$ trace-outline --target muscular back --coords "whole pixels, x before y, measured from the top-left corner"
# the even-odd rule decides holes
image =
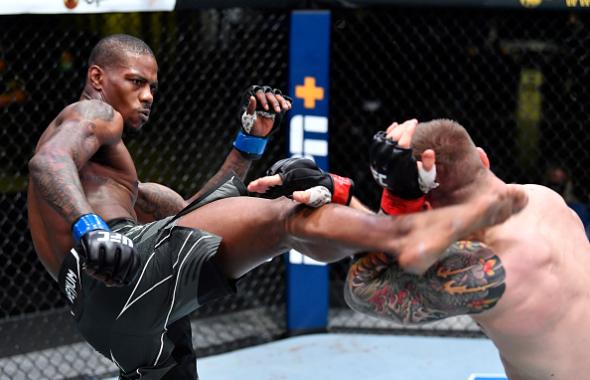
[[[64,256],[72,248],[71,225],[78,217],[86,213],[94,212],[107,221],[116,218],[128,218],[135,219],[133,208],[137,195],[137,176],[134,164],[122,140],[123,122],[121,115],[104,102],[96,100],[83,100],[67,107],[50,124],[41,136],[29,165],[30,173],[28,192],[28,218],[34,245],[39,258],[55,279]]]
[[[587,327],[590,316],[590,298],[588,294],[590,279],[587,269],[590,265],[590,248],[581,221],[557,194],[543,186],[525,185],[529,198],[529,205],[520,213],[501,225],[490,230],[486,235],[485,241],[501,258],[506,274],[506,292],[495,308],[474,317],[483,327],[499,349],[508,374],[514,380],[585,378],[590,371],[590,364],[585,357],[585,348],[590,338],[590,331]]]

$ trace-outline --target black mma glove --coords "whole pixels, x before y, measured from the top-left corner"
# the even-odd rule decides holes
[[[420,189],[417,163],[410,149],[398,147],[397,142],[386,138],[386,134],[383,130],[374,135],[369,154],[370,162],[370,168],[374,178],[381,186],[388,189],[394,195],[404,199],[416,199],[422,197],[425,193]]]
[[[263,196],[269,198],[276,198],[282,196],[290,197],[294,191],[304,191],[319,186],[323,186],[329,191],[331,202],[346,205],[350,203],[352,196],[354,184],[351,179],[322,171],[313,160],[305,158],[300,158],[294,157],[281,160],[275,163],[271,168],[267,170],[266,175],[271,176],[277,174],[281,177],[283,184],[270,187]],[[330,199],[318,202],[318,206],[322,204],[328,203]],[[310,204],[315,207],[316,205]]]
[[[135,277],[138,272],[140,264],[140,260],[131,240],[122,234],[111,232],[107,224],[97,214],[85,214],[78,219],[72,226],[72,232],[77,246],[77,250],[83,257],[86,269],[91,275],[95,275],[109,285],[116,286],[128,285]]]
[[[436,172],[432,170],[428,172],[418,169],[417,162],[413,156],[412,149],[399,147],[396,141],[387,138],[383,130],[374,135],[369,154],[370,160],[370,168],[374,178],[384,189],[381,202],[381,208],[386,214],[395,215],[419,211],[424,207],[426,193],[438,185],[435,181]]]
[[[256,97],[256,93],[259,91],[266,93],[271,92],[276,95],[281,95],[287,101],[292,102],[291,98],[282,94],[279,89],[274,89],[268,86],[263,86],[253,85],[246,90],[242,97],[239,116],[242,127],[238,133],[234,141],[233,146],[247,158],[252,159],[257,159],[261,157],[265,150],[269,137],[278,130],[286,112],[283,110],[277,114],[273,108],[269,106],[269,110],[264,110],[257,98],[257,105],[253,115],[249,115],[246,110],[251,96]],[[267,136],[255,136],[250,133],[257,117],[261,116],[274,119],[273,127]]]

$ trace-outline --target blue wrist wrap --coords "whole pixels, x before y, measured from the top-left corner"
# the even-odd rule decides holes
[[[110,229],[104,220],[95,214],[85,214],[78,219],[72,226],[72,231],[75,242],[79,242],[82,236],[88,232],[95,230],[103,230],[110,231]]]
[[[234,141],[233,146],[238,150],[243,153],[250,158],[256,159],[261,157],[265,150],[266,144],[267,146],[268,139],[264,137],[260,137],[246,134],[241,131],[239,131]]]

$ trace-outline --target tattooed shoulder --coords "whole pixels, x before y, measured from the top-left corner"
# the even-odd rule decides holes
[[[80,115],[83,119],[90,120],[97,120],[109,122],[113,121],[115,112],[112,106],[102,101],[98,100],[83,100],[76,103],[74,107],[74,112]]]
[[[384,254],[371,254],[361,258],[350,267],[345,294],[347,301],[352,308],[375,316],[411,324],[428,322],[458,315],[480,313],[495,306],[505,291],[505,272],[500,259],[490,248],[480,242],[462,241],[454,244],[445,251],[440,261],[434,265],[421,277],[406,272],[393,260],[385,265]]]
[[[504,293],[506,274],[500,258],[491,248],[482,243],[470,241],[460,241],[448,248],[441,260],[428,271],[427,275],[439,284],[440,297],[436,299],[441,307],[455,308],[455,314],[469,314],[480,313],[495,306]]]

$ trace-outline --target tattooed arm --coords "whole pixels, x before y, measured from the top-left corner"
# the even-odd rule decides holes
[[[374,253],[363,255],[353,264],[349,270],[345,288],[345,300],[352,309],[373,316],[405,324],[419,324],[464,314],[477,314],[493,307],[501,297],[505,288],[505,273],[499,257],[484,244],[476,242],[461,241],[453,244],[443,255],[441,260],[434,265],[421,277],[403,271],[392,256],[381,253]]]
[[[213,177],[209,179],[203,187],[187,200],[183,200],[181,196],[169,188],[153,183],[146,183],[140,184],[138,198],[135,209],[139,221],[144,222],[150,221],[176,214],[197,198],[219,185],[220,181],[230,175],[237,175],[240,179],[244,180],[250,168],[252,161],[236,149],[232,148],[222,165]],[[272,92],[261,92],[249,100],[247,113],[252,114],[255,110],[257,102],[267,103],[277,111],[281,109],[285,111],[291,108],[290,102]],[[270,118],[260,114],[254,122],[249,133],[255,136],[267,136],[274,127],[274,117]]]
[[[232,173],[238,176],[243,181],[245,178],[251,165],[252,161],[246,158],[238,151],[234,148],[232,148],[221,167],[213,177],[209,179],[205,185],[195,194],[191,198],[187,200],[187,204],[191,202],[207,192],[219,184],[219,181]]]
[[[243,104],[240,113],[245,112],[249,115],[253,115],[258,110],[257,106],[261,106],[268,110],[272,110],[277,113],[277,116],[273,115],[269,117],[268,113],[264,112],[257,112],[253,123],[246,131],[248,135],[268,138],[273,130],[275,131],[279,128],[283,114],[291,108],[291,99],[282,95],[279,90],[264,86],[251,86],[242,96]],[[247,157],[238,150],[235,143],[230,152],[219,170],[194,196],[187,200],[189,203],[218,185],[219,181],[231,174],[236,174],[243,182],[250,168],[252,158]],[[241,130],[245,131],[246,126],[244,124]]]
[[[83,190],[78,172],[102,146],[115,144],[120,142],[123,128],[123,121],[120,114],[115,112],[112,107],[100,101],[94,100],[88,100],[76,103],[68,107],[55,119],[53,128],[47,130],[41,138],[33,157],[29,162],[29,173],[32,184],[37,192],[69,223],[73,223],[81,215],[92,212]]]

